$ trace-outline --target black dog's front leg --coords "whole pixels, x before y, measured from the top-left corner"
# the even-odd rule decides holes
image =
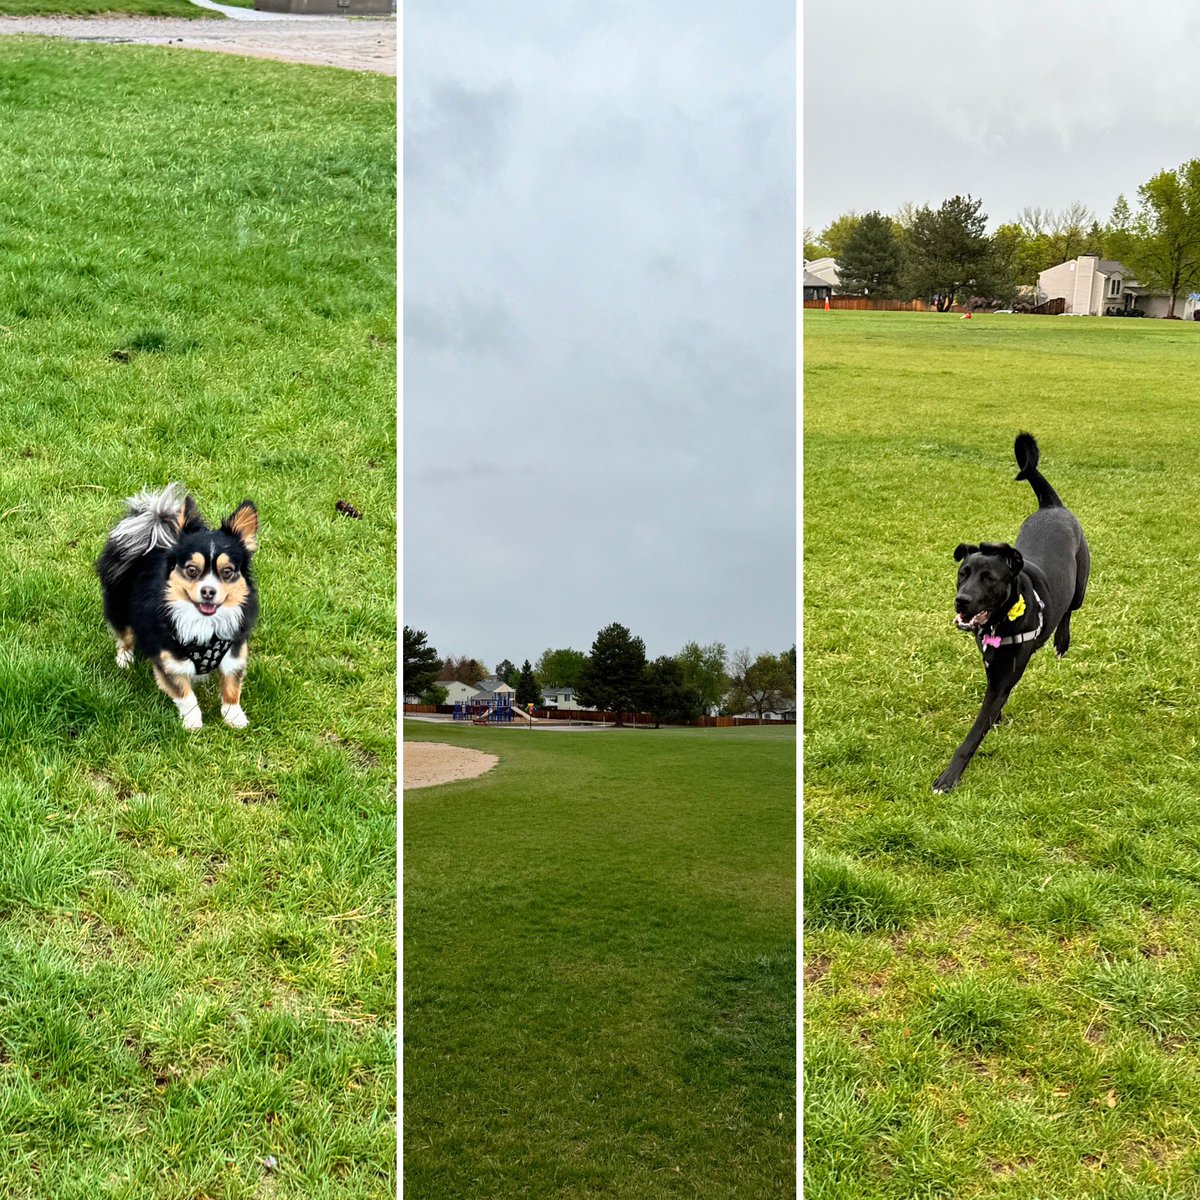
[[[934,782],[933,790],[938,793],[947,793],[955,786],[989,730],[999,722],[1003,708],[1024,667],[1023,661],[1019,668],[1014,660],[1008,659],[1005,663],[994,662],[987,672],[987,687],[981,710],[967,736],[954,754],[949,765]]]

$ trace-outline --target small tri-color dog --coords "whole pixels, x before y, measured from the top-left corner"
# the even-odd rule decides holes
[[[105,617],[116,638],[116,664],[126,669],[138,651],[150,661],[158,686],[174,701],[186,730],[202,727],[201,709],[191,684],[215,671],[220,673],[221,715],[229,727],[242,728],[249,724],[241,705],[241,691],[246,668],[248,639],[258,615],[258,598],[250,570],[250,559],[257,547],[259,516],[253,503],[246,499],[215,529],[210,529],[182,485],[173,484],[157,493],[146,491],[127,500],[127,514],[112,530],[96,567],[102,587]]]

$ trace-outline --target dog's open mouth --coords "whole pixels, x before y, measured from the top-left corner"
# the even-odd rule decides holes
[[[955,620],[956,627],[962,630],[973,631],[985,626],[991,615],[989,610],[984,610],[970,617],[956,613]]]
[[[207,616],[211,616],[215,614],[217,610],[217,605],[215,604],[196,602],[196,606],[202,615]]]

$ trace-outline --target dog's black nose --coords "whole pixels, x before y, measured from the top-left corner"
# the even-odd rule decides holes
[[[957,612],[962,612],[966,611],[970,604],[970,599],[961,595],[956,595],[955,602],[955,608]]]
[[[216,599],[217,590],[215,586],[211,585],[203,585],[200,589],[200,595],[202,600],[206,602],[211,602]]]

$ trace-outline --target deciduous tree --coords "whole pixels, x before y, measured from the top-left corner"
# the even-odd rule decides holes
[[[583,671],[587,664],[588,656],[583,652],[568,648],[554,650],[547,648],[538,659],[534,669],[538,681],[543,689],[551,687],[577,687]]]
[[[1192,159],[1175,170],[1162,170],[1138,189],[1139,205],[1136,213],[1131,214],[1123,197],[1119,197],[1110,222],[1107,240],[1112,252],[1133,275],[1143,288],[1169,293],[1169,315],[1174,316],[1179,297],[1200,289],[1200,159]]]
[[[822,231],[819,241],[825,248],[828,255],[836,259],[843,254],[847,241],[854,231],[860,219],[857,213],[852,211],[838,217]]]
[[[478,684],[487,674],[483,665],[479,660],[466,656],[455,657],[454,655],[448,655],[443,662],[441,672],[439,677],[444,680],[455,680],[471,686]]]
[[[681,669],[685,683],[696,690],[700,698],[703,713],[709,714],[718,708],[728,688],[728,680],[726,672],[726,648],[721,642],[703,646],[694,641],[689,641],[675,657]]]
[[[782,711],[794,707],[796,698],[795,647],[791,651],[778,655],[763,653],[753,657],[748,649],[737,650],[732,657],[730,669],[731,692],[726,701],[726,706],[729,712],[755,712],[760,723],[765,713]]]

